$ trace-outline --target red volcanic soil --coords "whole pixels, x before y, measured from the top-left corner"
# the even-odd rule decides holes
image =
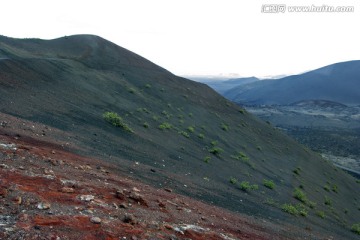
[[[295,239],[304,237],[305,233],[298,234],[302,230],[289,226],[279,225],[268,221],[234,213],[173,193],[171,189],[157,189],[133,180],[122,175],[117,167],[95,159],[86,158],[72,153],[65,148],[66,143],[62,144],[54,141],[50,141],[51,132],[60,130],[47,128],[47,132],[37,133],[35,129],[42,129],[42,126],[2,114],[0,118],[8,120],[1,122],[0,131],[0,239],[109,239],[252,239]]]

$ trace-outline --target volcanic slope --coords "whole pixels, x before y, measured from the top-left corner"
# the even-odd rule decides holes
[[[77,35],[52,40],[0,38],[0,111],[6,116],[11,116],[45,125],[43,129],[20,127],[21,133],[25,131],[32,137],[49,138],[67,150],[85,156],[90,156],[116,165],[119,173],[159,188],[169,188],[179,193],[237,212],[278,223],[290,223],[305,229],[309,234],[316,233],[343,239],[353,239],[357,237],[350,227],[360,221],[360,203],[358,195],[360,186],[354,178],[336,168],[316,154],[224,98],[205,85],[175,76],[166,70],[127,50],[99,37],[90,35]],[[117,113],[107,115],[110,120],[117,117],[116,127],[103,117],[106,112]],[[57,129],[68,134],[58,134],[47,129]],[[289,239],[300,233],[288,232]]]

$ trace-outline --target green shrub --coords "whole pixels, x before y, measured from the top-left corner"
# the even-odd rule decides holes
[[[298,188],[295,188],[294,192],[293,193],[293,197],[304,203],[307,203],[308,201],[306,195],[303,191]]]
[[[206,163],[209,163],[211,159],[211,157],[210,156],[206,156],[204,159],[205,164]]]
[[[237,160],[248,161],[249,159],[249,158],[246,154],[242,152],[238,152],[236,155],[232,155],[231,157]]]
[[[187,132],[183,131],[178,132],[185,137],[188,138],[190,138],[190,136]]]
[[[274,189],[275,188],[275,184],[272,180],[268,180],[264,179],[263,181],[263,185],[268,188],[270,189]]]
[[[134,94],[135,94],[136,90],[133,88],[129,88],[127,89],[129,93]]]
[[[316,211],[316,215],[323,219],[325,218],[325,213],[322,211],[318,211],[317,213]]]
[[[146,83],[145,88],[150,89],[151,88],[151,84],[147,84]]]
[[[198,134],[198,138],[203,139],[205,138],[205,135],[203,133],[199,133],[201,134]]]
[[[325,197],[324,204],[330,206],[332,205],[332,202],[330,198],[326,196]]]
[[[231,155],[231,157],[237,160],[240,160],[245,163],[252,168],[255,169],[255,165],[251,162],[250,161],[249,157],[244,153],[243,152],[239,152],[235,155]]]
[[[305,208],[301,209],[300,208],[299,213],[300,215],[306,217],[308,213]]]
[[[297,174],[295,175],[300,175],[301,169],[302,168],[298,167],[292,171],[294,172],[293,173]]]
[[[283,211],[293,215],[298,215],[299,213],[298,209],[293,205],[291,204],[283,204],[281,207],[281,208]]]
[[[232,184],[236,184],[237,183],[237,179],[233,177],[230,177],[229,182]]]
[[[316,207],[316,203],[311,201],[308,201],[307,204],[311,209],[314,209]]]
[[[164,109],[162,112],[162,116],[163,115],[168,119],[169,119],[173,116],[166,111]]]
[[[209,152],[217,156],[219,156],[222,151],[223,153],[223,149],[222,149],[218,147],[214,147],[210,149]]]
[[[336,193],[338,193],[338,188],[336,184],[335,184],[333,185],[332,186],[332,191]]]
[[[123,120],[117,113],[113,112],[105,112],[103,115],[103,119],[111,124],[116,127],[119,127],[128,132],[133,133],[133,131]]]
[[[244,191],[254,190],[258,190],[258,185],[254,184],[252,186],[249,182],[245,181],[242,181],[239,185],[240,189]]]
[[[358,224],[353,224],[351,228],[351,232],[352,231],[355,233],[360,235],[360,223],[356,223]]]
[[[227,124],[223,123],[221,125],[221,129],[225,131],[228,131],[229,130],[229,126]]]
[[[170,123],[166,122],[163,123],[157,127],[162,130],[171,129],[172,127],[172,125]]]
[[[144,125],[143,126],[144,128],[148,128],[149,126],[150,125],[146,122],[142,124]]]
[[[325,190],[329,192],[330,192],[330,187],[327,183],[323,188]]]
[[[186,129],[191,133],[193,133],[195,130],[196,129],[192,126],[190,126]]]
[[[304,205],[300,204],[295,205],[289,204],[283,204],[281,207],[281,208],[283,211],[296,216],[299,215],[305,217],[306,217],[308,213]]]

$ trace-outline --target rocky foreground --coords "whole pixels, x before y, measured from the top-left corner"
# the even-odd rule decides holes
[[[0,239],[134,239],[288,239],[295,231],[289,226],[279,226],[268,221],[237,215],[222,209],[205,204],[174,193],[172,189],[157,189],[122,176],[115,167],[94,159],[85,158],[68,151],[66,144],[56,144],[39,139],[46,139],[53,129],[29,122],[12,120],[16,122],[3,121],[0,130]],[[135,162],[133,167],[141,167],[139,163]],[[22,129],[14,129],[20,125]]]

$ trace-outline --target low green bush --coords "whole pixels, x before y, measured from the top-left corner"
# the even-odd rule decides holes
[[[123,120],[117,113],[113,112],[105,112],[103,115],[103,119],[111,124],[116,127],[119,127],[123,129],[128,132],[133,133],[133,131]]]
[[[263,181],[263,185],[268,188],[270,189],[274,189],[275,188],[275,184],[272,180],[268,180],[264,179]]]
[[[246,181],[242,181],[239,185],[240,189],[244,191],[254,190],[258,190],[258,185],[254,184],[250,184],[250,183]]]
[[[355,223],[357,224],[353,224],[351,228],[351,232],[352,231],[357,234],[360,235],[360,223]]]
[[[209,152],[217,156],[219,156],[222,151],[223,153],[223,149],[218,147],[214,147],[210,149]]]
[[[307,203],[308,201],[306,195],[303,191],[298,188],[295,188],[294,192],[293,193],[293,197],[304,203]]]
[[[169,123],[167,122],[165,122],[161,124],[158,126],[159,129],[164,130],[171,129],[172,127],[173,126]]]

